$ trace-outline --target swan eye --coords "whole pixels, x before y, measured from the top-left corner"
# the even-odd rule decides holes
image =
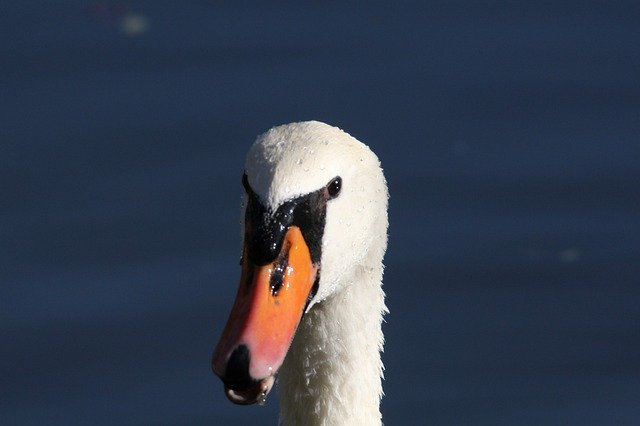
[[[342,181],[341,177],[337,176],[328,183],[326,188],[330,199],[337,197],[339,194],[341,189]]]

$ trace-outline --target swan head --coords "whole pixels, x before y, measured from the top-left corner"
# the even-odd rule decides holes
[[[224,381],[227,396],[233,403],[250,404],[263,401],[273,385],[299,323],[307,311],[351,284],[359,270],[369,267],[368,258],[372,252],[384,252],[387,238],[387,187],[378,159],[368,147],[341,130],[323,123],[311,121],[276,127],[259,136],[247,154],[243,179],[244,190],[243,219],[244,236],[241,279],[235,303],[212,360],[213,371]]]

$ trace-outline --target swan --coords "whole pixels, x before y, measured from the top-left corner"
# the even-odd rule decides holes
[[[368,147],[340,129],[317,121],[308,121],[274,127],[258,137],[247,154],[243,179],[244,189],[242,223],[244,231],[240,283],[232,310],[212,359],[213,372],[222,379],[228,399],[237,404],[263,403],[278,376],[278,393],[280,400],[280,425],[381,425],[380,400],[382,396],[383,366],[380,355],[385,340],[380,326],[387,311],[382,288],[383,258],[387,244],[387,186],[378,158]]]

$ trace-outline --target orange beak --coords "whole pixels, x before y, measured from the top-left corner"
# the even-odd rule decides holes
[[[228,398],[234,403],[243,404],[250,404],[263,401],[275,381],[275,375],[282,364],[303,314],[316,280],[318,267],[312,263],[309,249],[298,226],[290,226],[285,235],[280,252],[273,262],[262,266],[253,265],[248,259],[246,246],[244,252],[240,284],[232,310],[221,338],[214,352],[212,364],[214,372],[223,380]]]

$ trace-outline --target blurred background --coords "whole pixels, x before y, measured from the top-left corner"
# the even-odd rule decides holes
[[[340,2],[336,1],[220,2],[113,1],[7,2],[0,8],[0,420],[5,425],[142,424],[277,424],[277,398],[273,394],[265,407],[241,407],[230,404],[209,368],[210,356],[231,307],[239,276],[239,205],[244,155],[256,135],[277,124],[314,118],[338,126],[372,147],[382,160],[390,188],[390,236],[385,283],[391,313],[386,318],[384,419],[387,425],[633,425],[640,424],[640,9],[638,2],[565,1],[520,3],[463,1]]]

